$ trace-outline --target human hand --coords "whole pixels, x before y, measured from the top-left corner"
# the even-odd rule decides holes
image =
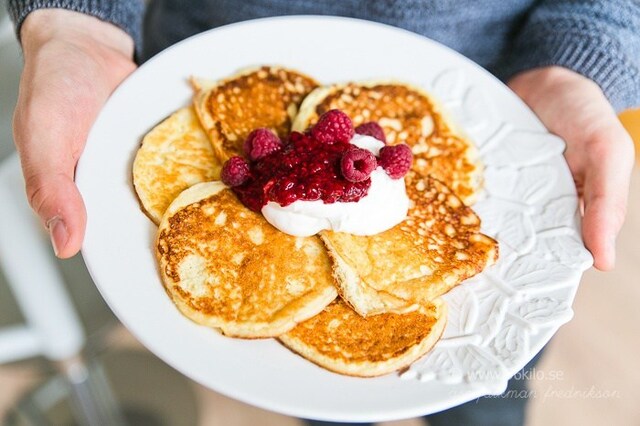
[[[133,40],[121,29],[89,16],[61,9],[41,9],[31,13],[22,25],[21,34],[25,64],[20,83],[19,95],[14,117],[14,138],[21,160],[29,203],[48,229],[56,255],[62,258],[73,256],[81,247],[86,225],[86,211],[80,194],[74,182],[75,167],[84,147],[88,133],[100,110],[112,92],[136,67],[133,61]]]
[[[549,130],[564,139],[567,145],[565,156],[575,182],[578,193],[581,198],[583,215],[582,233],[585,244],[594,257],[594,267],[604,271],[612,269],[615,263],[615,241],[625,218],[631,171],[634,160],[634,147],[630,136],[625,130],[599,86],[587,78],[565,68],[554,66],[522,72],[507,83],[532,109]]]

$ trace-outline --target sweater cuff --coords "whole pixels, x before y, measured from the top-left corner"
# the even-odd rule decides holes
[[[578,26],[568,30],[549,31],[542,33],[529,32],[516,43],[506,63],[499,71],[500,77],[505,81],[520,72],[535,68],[556,65],[570,69],[592,80],[598,84],[616,111],[639,105],[640,99],[640,73],[636,65],[624,55],[619,47],[620,41],[612,38],[603,32],[585,34]],[[567,28],[566,23],[554,25],[553,28]]]
[[[142,33],[141,29],[144,4],[142,0],[8,0],[8,12],[15,26],[16,35],[20,40],[20,29],[28,14],[35,10],[46,8],[59,8],[83,13],[113,24],[120,28],[132,37],[135,43],[137,57],[142,48]]]

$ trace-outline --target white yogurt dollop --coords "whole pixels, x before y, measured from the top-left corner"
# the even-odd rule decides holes
[[[367,194],[356,202],[339,202],[326,204],[321,200],[311,201],[299,200],[285,207],[275,202],[268,202],[262,209],[262,213],[268,222],[283,232],[295,236],[309,236],[314,235],[323,230],[331,230],[337,232],[344,232],[356,235],[374,235],[389,229],[401,222],[406,218],[409,205],[404,179],[391,179],[381,167],[377,167],[371,174],[371,185]],[[372,137],[356,134],[350,142],[359,147],[370,151],[377,157],[384,143]]]

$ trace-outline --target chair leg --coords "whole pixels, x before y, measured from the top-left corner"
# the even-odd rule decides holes
[[[24,325],[17,325],[5,327],[0,330],[0,364],[7,363],[32,357],[38,355],[43,351],[38,337],[32,328]]]
[[[80,353],[85,343],[85,337],[80,320],[67,294],[65,284],[52,255],[51,247],[47,237],[28,205],[24,192],[24,185],[17,157],[13,156],[0,165],[0,264],[12,292],[29,326],[40,339],[43,355],[53,361],[68,359]]]
[[[127,424],[119,405],[113,394],[108,380],[101,365],[94,363],[89,367],[81,357],[59,364],[59,368],[69,385],[69,397],[75,418],[80,424],[88,426],[117,425],[123,425]]]
[[[77,422],[87,426],[116,425],[125,424],[112,394],[105,376],[98,370],[89,369],[81,356],[86,341],[80,320],[67,294],[65,284],[54,260],[49,242],[30,209],[24,195],[24,185],[17,157],[14,155],[0,165],[0,264],[18,304],[26,319],[27,326],[4,337],[3,342],[9,353],[16,354],[22,349],[23,355],[34,356],[35,344],[28,339],[34,335],[38,340],[40,353],[56,365],[69,384],[69,393]]]

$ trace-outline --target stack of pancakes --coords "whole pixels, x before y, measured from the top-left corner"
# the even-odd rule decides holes
[[[195,92],[193,107],[180,109],[145,135],[133,165],[134,185],[144,212],[159,226],[155,248],[164,287],[182,313],[197,323],[218,329],[225,335],[246,338],[276,337],[287,347],[321,366],[339,373],[364,377],[385,374],[406,366],[425,354],[438,341],[446,323],[446,306],[439,296],[496,261],[498,252],[497,242],[479,232],[480,220],[466,204],[473,202],[480,186],[481,167],[472,144],[455,130],[430,97],[415,87],[398,82],[371,82],[321,87],[311,78],[291,69],[269,66],[246,71],[217,83],[192,79]],[[390,144],[407,143],[414,153],[414,166],[405,179],[411,204],[407,219],[392,229],[373,236],[361,236],[325,231],[314,237],[292,237],[274,228],[260,215],[243,206],[230,189],[218,181],[222,162],[242,152],[242,145],[249,132],[258,127],[268,127],[284,139],[291,130],[303,130],[314,123],[321,113],[338,107],[353,119],[355,125],[374,120],[384,127]]]

